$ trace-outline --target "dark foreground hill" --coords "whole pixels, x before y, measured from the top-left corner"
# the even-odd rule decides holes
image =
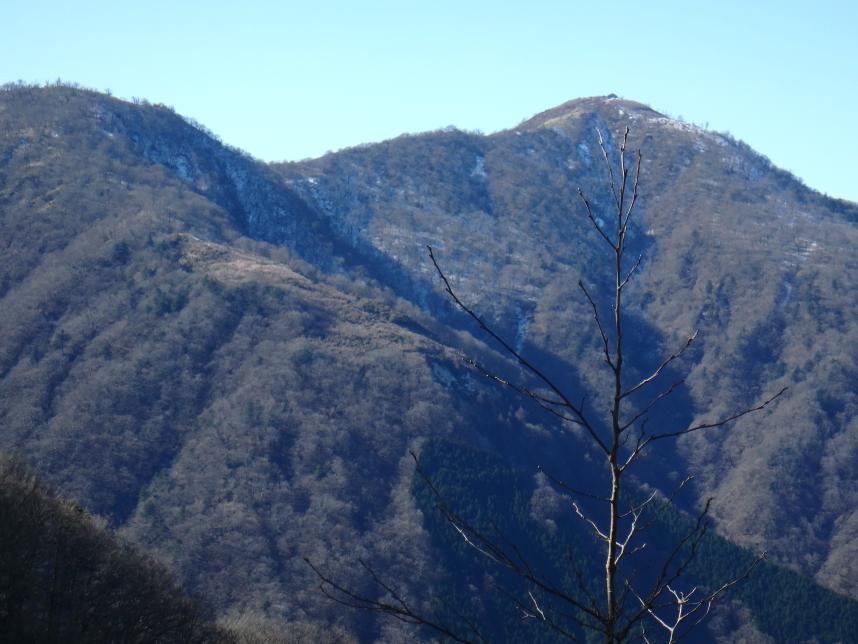
[[[748,404],[787,383],[791,392],[774,410],[713,434],[697,434],[648,464],[644,482],[664,487],[690,470],[699,476],[687,509],[713,494],[718,531],[741,545],[768,548],[773,558],[833,589],[858,597],[858,486],[858,402],[855,389],[858,289],[847,278],[856,269],[857,207],[823,198],[732,139],[670,120],[638,104],[604,98],[575,101],[488,138],[454,131],[410,136],[297,164],[264,166],[231,149],[163,107],[137,106],[78,89],[22,87],[0,94],[0,326],[0,446],[26,459],[55,485],[169,563],[191,591],[208,596],[226,616],[252,615],[347,624],[365,637],[406,638],[403,628],[326,603],[305,556],[357,589],[371,587],[356,560],[368,561],[424,598],[456,580],[456,565],[414,488],[410,451],[444,439],[492,455],[536,486],[534,465],[588,472],[583,445],[525,402],[510,397],[461,363],[458,350],[513,374],[514,369],[457,316],[438,291],[422,245],[432,243],[457,289],[518,346],[600,405],[599,350],[575,284],[580,275],[597,285],[604,277],[593,234],[575,205],[577,185],[592,192],[597,209],[607,204],[592,128],[613,139],[627,122],[645,155],[641,217],[633,243],[646,257],[635,291],[634,369],[642,371],[697,326],[702,340],[686,365],[689,387],[661,421],[686,420]],[[778,634],[742,597],[713,630]]]
[[[227,635],[208,621],[205,613],[185,596],[167,570],[126,543],[112,537],[98,520],[89,515],[78,505],[58,498],[24,467],[0,455],[0,632],[5,642],[104,642],[108,641],[181,643],[230,642]]]
[[[0,454],[0,624],[3,642],[62,642],[89,643],[118,642],[158,644],[348,644],[353,640],[340,630],[318,625],[245,617],[215,625],[211,611],[183,593],[169,569],[110,531],[104,520],[92,516],[77,503],[63,500],[22,464]]]

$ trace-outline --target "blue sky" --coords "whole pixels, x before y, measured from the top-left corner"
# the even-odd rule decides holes
[[[126,98],[141,97],[171,105],[204,124],[226,141],[264,160],[296,160],[353,145],[451,125],[488,132],[511,127],[538,112],[577,97],[614,93],[716,130],[731,132],[817,190],[858,202],[855,155],[851,152],[858,98],[858,3],[850,1],[780,2],[686,2],[474,1],[306,2],[247,0],[241,2],[193,1],[13,0],[3,8],[4,35],[0,40],[0,82],[70,80]]]

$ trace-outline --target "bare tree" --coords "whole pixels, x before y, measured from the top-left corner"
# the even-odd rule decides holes
[[[753,406],[705,421],[648,432],[647,422],[651,412],[684,385],[684,377],[665,382],[672,364],[684,356],[697,337],[697,330],[643,378],[628,383],[624,337],[624,292],[640,268],[642,255],[629,262],[626,256],[628,235],[636,210],[642,156],[638,150],[633,166],[628,166],[626,156],[629,128],[625,129],[614,166],[601,133],[597,130],[599,144],[606,167],[613,214],[613,224],[604,224],[581,189],[577,190],[584,214],[610,254],[613,277],[610,299],[610,316],[604,316],[593,292],[581,279],[577,284],[592,313],[604,364],[611,374],[610,408],[601,423],[559,383],[515,348],[458,296],[429,246],[428,254],[449,298],[517,363],[526,379],[522,383],[501,376],[471,358],[465,358],[469,365],[490,379],[532,401],[565,424],[579,427],[597,452],[610,479],[606,490],[580,490],[545,472],[554,485],[573,497],[572,509],[604,549],[603,592],[594,593],[573,560],[578,587],[574,593],[557,585],[532,567],[526,555],[497,529],[486,532],[453,509],[414,456],[418,474],[428,487],[443,518],[467,544],[496,565],[511,572],[526,582],[529,588],[523,597],[509,597],[523,618],[538,621],[562,638],[575,641],[577,637],[566,625],[571,622],[612,644],[637,639],[649,642],[660,632],[664,641],[675,643],[706,618],[713,604],[731,588],[747,577],[765,556],[761,554],[736,575],[716,588],[691,587],[685,577],[707,534],[710,498],[691,522],[691,526],[674,544],[659,544],[665,554],[648,579],[642,581],[628,561],[647,547],[641,536],[692,478],[686,478],[667,496],[654,492],[642,500],[630,501],[627,479],[633,467],[652,444],[703,430],[720,428],[748,414],[763,410],[786,391],[786,387]],[[362,562],[375,585],[384,595],[384,600],[362,595],[342,586],[314,566],[326,595],[347,605],[379,612],[410,623],[428,627],[448,638],[465,643],[486,641],[478,625],[458,616],[466,628],[458,629],[416,609],[403,593]]]

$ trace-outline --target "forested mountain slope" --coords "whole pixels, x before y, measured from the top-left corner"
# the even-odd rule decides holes
[[[575,191],[580,186],[605,218],[610,211],[604,162],[599,155],[595,129],[601,129],[612,151],[624,126],[632,128],[631,146],[642,148],[640,213],[630,257],[644,253],[639,279],[629,291],[639,326],[630,355],[639,368],[673,351],[696,328],[701,336],[688,372],[688,397],[679,412],[700,419],[745,406],[788,384],[791,392],[767,418],[751,416],[722,431],[685,436],[669,464],[678,474],[695,472],[699,497],[714,496],[719,529],[744,545],[765,545],[779,558],[832,587],[858,596],[858,572],[855,567],[858,530],[858,290],[849,278],[858,267],[858,205],[821,196],[732,138],[669,119],[638,103],[609,98],[576,100],[542,114],[511,130],[485,137],[455,131],[409,136],[279,168],[290,185],[345,231],[396,259],[413,273],[430,277],[431,270],[417,247],[431,242],[460,295],[523,346],[530,344],[575,366],[584,388],[592,397],[608,391],[596,333],[587,322],[590,311],[577,286],[579,276],[598,284],[610,269]]]
[[[182,134],[167,138],[174,146],[203,135],[164,108],[139,108],[92,93],[65,89],[21,89],[3,94],[2,237],[4,241],[2,323],[4,331],[0,353],[0,430],[3,448],[26,459],[64,493],[111,521],[173,566],[193,592],[207,595],[220,609],[288,617],[361,620],[325,602],[303,557],[343,571],[358,585],[366,583],[355,558],[379,562],[393,574],[411,573],[429,558],[420,518],[410,498],[411,470],[408,448],[418,448],[423,435],[452,435],[486,445],[523,440],[517,430],[516,409],[493,388],[471,375],[447,344],[485,353],[475,341],[452,332],[368,277],[376,267],[355,266],[361,257],[337,255],[323,218],[318,236],[304,230],[277,246],[243,235],[250,214],[225,210],[176,167],[147,159],[148,144],[106,127],[138,111],[148,114],[148,127],[162,119]],[[226,161],[254,167],[253,162],[205,138]],[[302,205],[287,189],[268,183],[273,197]],[[224,192],[225,176],[217,174],[199,180]],[[436,574],[427,563],[424,585]]]
[[[716,433],[695,435],[649,463],[642,477],[657,486],[694,471],[697,499],[715,495],[718,531],[744,545],[764,546],[779,560],[832,588],[858,597],[858,571],[853,564],[858,534],[858,403],[854,386],[858,328],[853,315],[858,291],[846,278],[856,267],[856,206],[820,197],[730,138],[669,120],[639,104],[609,99],[576,100],[510,130],[487,136],[452,131],[409,136],[300,163],[267,167],[231,149],[163,107],[131,104],[80,89],[19,87],[0,93],[0,326],[0,448],[20,455],[57,486],[170,564],[191,591],[208,595],[221,611],[346,623],[364,636],[403,637],[399,628],[324,602],[305,556],[357,587],[369,587],[356,559],[365,559],[426,597],[450,576],[412,491],[413,465],[408,453],[431,440],[454,440],[488,452],[532,479],[536,464],[588,474],[586,450],[575,436],[465,366],[461,352],[511,375],[516,369],[458,316],[440,292],[423,246],[429,242],[460,293],[523,350],[599,407],[603,381],[597,343],[575,283],[580,276],[598,286],[607,274],[574,192],[580,184],[600,209],[608,204],[593,128],[600,127],[610,144],[627,122],[644,153],[642,210],[632,245],[646,256],[634,292],[633,370],[644,371],[698,326],[701,340],[684,367],[690,387],[658,420],[677,423],[748,404],[787,383],[791,392],[774,410]]]
[[[0,631],[5,642],[59,641],[96,643],[108,641],[229,644],[234,641],[207,620],[208,615],[183,594],[169,572],[125,542],[115,539],[100,521],[89,515],[78,505],[58,498],[24,467],[0,454]]]

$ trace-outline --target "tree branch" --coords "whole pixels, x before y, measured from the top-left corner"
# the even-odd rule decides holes
[[[372,598],[357,593],[343,586],[325,574],[305,556],[304,560],[320,580],[320,591],[331,600],[345,606],[384,614],[405,623],[428,627],[457,642],[464,644],[488,644],[487,640],[477,631],[473,625],[469,625],[477,639],[470,639],[456,632],[445,624],[415,612],[408,603],[390,585],[383,582],[374,570],[362,560],[359,560],[360,565],[367,571],[374,583],[391,596],[393,601]]]
[[[631,278],[636,272],[639,267],[643,257],[643,256],[639,254],[634,264],[618,287],[621,289],[625,288]]]
[[[574,405],[556,384],[539,369],[527,360],[492,329],[471,309],[463,303],[453,290],[446,276],[441,269],[435,258],[432,246],[427,246],[430,258],[438,274],[444,283],[445,289],[458,307],[475,320],[481,329],[494,340],[523,367],[541,381],[558,396],[577,418],[593,440],[605,454],[609,453],[609,449],[603,440],[598,435],[593,427],[583,415],[583,411]]]
[[[443,518],[453,527],[467,545],[498,565],[509,570],[551,596],[570,605],[577,610],[602,623],[604,619],[599,611],[584,604],[578,599],[554,585],[536,573],[528,565],[522,566],[499,545],[485,536],[482,532],[451,509],[430,478],[421,467],[419,460],[414,452],[410,452],[415,464],[416,471],[429,489]]]
[[[672,354],[658,366],[658,368],[650,375],[631,388],[622,393],[621,397],[625,398],[634,393],[659,377],[663,370],[671,363],[678,358],[682,356],[687,349],[696,338],[699,331],[697,329],[686,341],[680,350]]]
[[[604,140],[600,129],[596,127],[596,130],[598,141],[609,175],[609,185],[617,210],[621,209],[620,200],[616,190],[616,186],[614,176],[613,166],[610,161]],[[624,151],[624,144],[620,151]],[[626,136],[628,132],[628,128],[626,129]]]
[[[658,434],[654,434],[649,437],[650,442],[667,438],[675,437],[710,428],[720,427],[751,413],[762,410],[769,405],[787,391],[789,387],[783,387],[780,391],[763,402],[756,407],[748,408],[722,419],[716,421],[703,423],[689,427],[683,430]]]
[[[621,426],[621,432],[623,432],[643,417],[647,415],[657,403],[671,395],[677,388],[685,383],[685,377],[673,382],[669,388],[661,393],[644,406],[640,411],[627,422]]]
[[[578,284],[591,306],[593,313],[593,317],[596,324],[602,340],[605,360],[612,370],[612,371],[616,372],[616,367],[612,359],[610,354],[608,337],[601,322],[595,302],[588,291],[582,280],[579,279]]]
[[[599,529],[595,522],[584,514],[576,502],[572,501],[572,506],[577,514],[580,518],[591,526],[596,536],[600,539],[606,542],[610,542],[610,538],[603,532]]]
[[[633,193],[632,198],[626,211],[622,227],[623,233],[627,228],[638,197],[638,190],[642,157],[641,151],[638,149],[636,157],[636,166],[635,177],[633,185]]]
[[[610,498],[606,497],[600,496],[572,487],[553,475],[541,465],[537,467],[538,471],[543,473],[552,483],[565,490],[575,495],[602,502],[610,502]]]
[[[608,244],[612,249],[617,250],[617,246],[605,232],[601,226],[597,222],[592,212],[591,206],[588,199],[585,196],[581,188],[578,188],[578,193],[579,197],[583,203],[586,211],[587,216],[593,226],[599,234]]]
[[[547,398],[531,390],[502,377],[489,370],[480,363],[466,356],[462,358],[468,365],[476,369],[484,376],[502,385],[511,389],[520,395],[524,397],[532,399],[538,406],[549,413],[566,422],[577,425],[584,425],[578,418],[565,415],[556,409],[556,407],[568,407],[566,402]]]

